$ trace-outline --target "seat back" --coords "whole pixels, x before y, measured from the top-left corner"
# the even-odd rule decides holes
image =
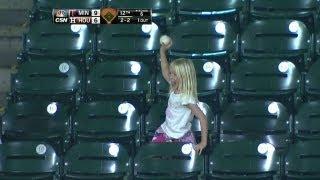
[[[306,97],[308,100],[317,99],[320,95],[320,82],[319,77],[320,79],[320,73],[318,70],[320,67],[320,62],[318,57],[318,60],[313,64],[312,65],[309,70],[306,74],[305,79],[305,91]]]
[[[59,158],[56,154],[54,150],[49,144],[38,142],[12,142],[8,143],[0,144],[0,160],[0,179],[22,179],[26,178],[33,179],[53,179],[58,178],[59,170],[58,161],[59,163]]]
[[[64,173],[63,177],[67,179],[98,179],[102,178],[111,179],[122,179],[128,175],[131,164],[129,161],[129,156],[125,148],[119,144],[115,143],[81,143],[73,146],[67,153],[64,160]]]
[[[244,139],[257,140],[263,141],[272,144],[277,148],[286,148],[290,141],[291,126],[292,122],[292,118],[285,107],[281,103],[269,101],[259,101],[240,101],[230,104],[226,109],[221,116],[220,123],[220,138],[221,142],[230,141],[239,141]]]

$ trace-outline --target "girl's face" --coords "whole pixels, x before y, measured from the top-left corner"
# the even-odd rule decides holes
[[[176,88],[178,84],[178,78],[176,74],[176,73],[173,68],[170,67],[169,70],[169,75],[170,81],[172,85],[172,86]]]

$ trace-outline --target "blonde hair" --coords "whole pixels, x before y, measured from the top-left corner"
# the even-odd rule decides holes
[[[197,95],[197,84],[196,73],[194,65],[192,61],[187,59],[181,58],[175,60],[170,63],[170,68],[174,70],[179,80],[178,87],[177,87],[181,92],[183,94],[187,96],[191,96],[192,97],[196,99],[194,100],[198,100]],[[170,92],[174,91],[173,90],[173,88],[171,84],[170,85]]]

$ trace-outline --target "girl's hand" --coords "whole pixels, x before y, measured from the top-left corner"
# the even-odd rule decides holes
[[[197,153],[200,155],[202,151],[207,145],[206,143],[201,142],[195,146],[194,149],[196,152]]]
[[[172,41],[171,39],[170,43],[166,44],[161,44],[160,51],[163,51],[164,52],[168,50],[168,48],[169,50],[172,45]]]

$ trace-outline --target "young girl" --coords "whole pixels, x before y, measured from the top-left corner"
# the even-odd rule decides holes
[[[197,89],[196,74],[194,66],[191,60],[184,59],[180,58],[175,60],[169,64],[166,57],[166,51],[171,47],[172,43],[170,40],[170,43],[166,45],[162,44],[160,49],[160,53],[162,74],[164,78],[170,85],[168,105],[166,111],[166,118],[164,123],[157,129],[153,138],[152,142],[156,143],[169,142],[185,142],[195,144],[194,148],[197,153],[201,154],[202,150],[206,147],[207,143],[207,120],[204,114],[197,105],[198,100],[197,97]],[[196,142],[193,134],[191,131],[191,121],[195,115],[200,120],[201,132],[201,142],[195,146]]]

